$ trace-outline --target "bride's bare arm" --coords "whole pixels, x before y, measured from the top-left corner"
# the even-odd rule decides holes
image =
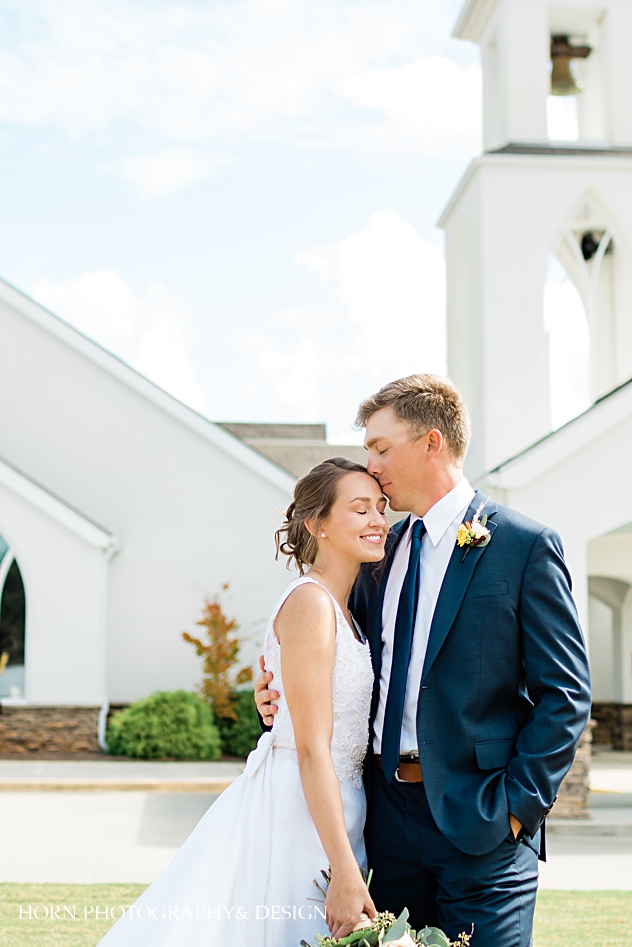
[[[335,652],[335,617],[332,603],[327,593],[312,583],[298,587],[286,600],[275,621],[275,631],[280,642],[283,686],[295,734],[302,785],[308,807],[331,867],[332,877],[326,900],[327,921],[332,936],[340,938],[351,932],[363,911],[373,918],[375,908],[362,879],[346,832],[340,787],[331,756],[331,743],[333,724],[332,678]]]

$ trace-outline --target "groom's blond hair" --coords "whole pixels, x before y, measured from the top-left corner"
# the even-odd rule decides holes
[[[375,394],[364,400],[359,406],[356,421],[358,428],[364,428],[372,415],[385,407],[391,407],[396,416],[409,426],[412,438],[421,437],[430,430],[437,429],[442,433],[454,461],[460,464],[464,460],[470,440],[470,422],[468,410],[456,387],[449,380],[430,374],[414,374],[394,381],[384,386]]]

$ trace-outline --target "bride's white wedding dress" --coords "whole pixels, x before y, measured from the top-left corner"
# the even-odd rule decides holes
[[[329,863],[310,815],[303,792],[291,719],[283,694],[280,647],[273,626],[276,615],[291,592],[301,584],[315,581],[308,576],[292,580],[271,616],[264,641],[265,666],[274,673],[274,686],[282,695],[272,731],[263,734],[256,749],[249,755],[244,772],[211,806],[164,872],[101,940],[103,947],[221,947],[298,947],[301,939],[312,942],[317,933],[328,934],[319,893],[312,882]],[[369,739],[368,724],[373,675],[368,644],[357,639],[333,597],[336,619],[336,637],[333,682],[334,721],[331,748],[333,764],[339,780],[348,835],[359,865],[366,866],[363,833],[366,809],[361,770]]]

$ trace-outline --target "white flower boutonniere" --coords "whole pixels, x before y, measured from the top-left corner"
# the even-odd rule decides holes
[[[470,523],[466,521],[459,526],[456,543],[460,547],[466,547],[463,558],[465,558],[471,547],[482,547],[487,545],[491,538],[491,531],[486,527],[487,519],[487,515],[480,516],[487,500],[478,508]]]

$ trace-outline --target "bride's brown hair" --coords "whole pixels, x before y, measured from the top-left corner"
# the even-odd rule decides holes
[[[294,561],[300,574],[304,574],[306,566],[310,566],[315,561],[318,545],[316,537],[311,534],[304,523],[308,519],[312,519],[316,525],[323,521],[329,514],[337,495],[338,482],[348,473],[359,472],[369,475],[366,468],[343,457],[333,457],[317,465],[305,475],[297,481],[294,491],[294,498],[287,510],[285,522],[275,534],[276,548],[276,559],[281,554],[288,556],[287,569]]]

